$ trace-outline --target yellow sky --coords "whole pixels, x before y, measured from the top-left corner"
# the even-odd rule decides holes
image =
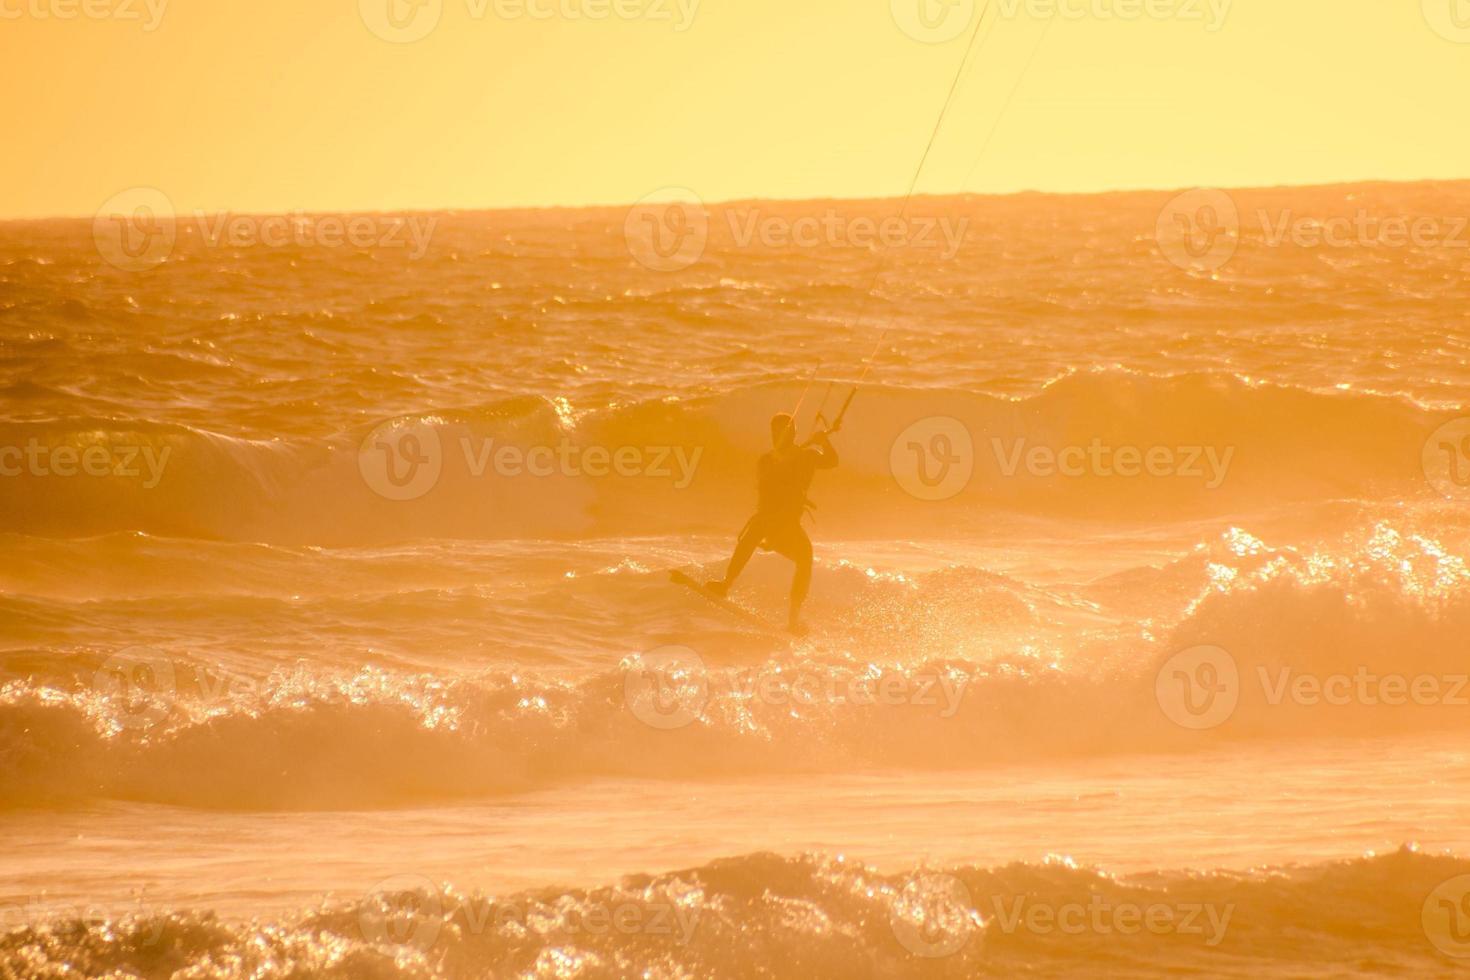
[[[0,157],[0,216],[87,215],[130,186],[158,187],[181,209],[254,211],[478,207],[627,202],[671,184],[690,188],[704,199],[894,195],[903,193],[967,40],[967,0],[415,0],[298,0],[0,0],[0,118],[7,149]],[[992,0],[986,44],[965,78],[919,190],[938,193],[1270,184],[1470,176],[1470,133],[1464,107],[1470,88],[1470,2],[1450,0]]]

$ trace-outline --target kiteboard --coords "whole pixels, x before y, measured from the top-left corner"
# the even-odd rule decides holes
[[[702,596],[708,601],[751,626],[764,632],[783,637],[790,635],[788,631],[780,627],[761,616],[731,601],[680,570],[673,570],[670,574],[671,581],[692,590]]]

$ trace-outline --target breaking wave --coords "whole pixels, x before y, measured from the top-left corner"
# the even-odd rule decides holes
[[[1347,968],[1394,975],[1449,975],[1462,922],[1446,923],[1435,897],[1470,868],[1470,862],[1404,850],[1329,864],[1238,872],[1158,872],[1126,879],[1079,867],[1064,859],[994,868],[921,868],[886,874],[841,858],[753,853],[670,874],[628,876],[616,885],[491,896],[464,893],[412,873],[388,878],[366,893],[302,912],[243,924],[223,921],[207,910],[141,911],[103,922],[57,916],[0,935],[0,974],[44,980],[84,975],[123,978],[219,978],[245,976],[413,978],[521,977],[793,977],[1072,976],[1094,974],[1104,962],[1108,976],[1202,975],[1247,978],[1321,975]]]
[[[864,610],[784,652],[758,646],[711,647],[706,630],[665,635],[642,650],[617,653],[622,663],[575,672],[507,669],[429,674],[302,662],[257,678],[212,672],[204,659],[143,649],[81,657],[0,686],[0,757],[8,761],[8,806],[112,798],[202,807],[282,809],[379,806],[490,795],[609,775],[702,780],[738,774],[960,768],[1084,755],[1200,751],[1239,740],[1470,730],[1470,681],[1463,663],[1463,638],[1470,629],[1470,569],[1431,539],[1379,526],[1358,548],[1337,554],[1274,549],[1238,530],[1211,549],[1150,573],[1134,588],[1146,592],[1181,574],[1206,579],[1174,620],[1075,632],[1059,649],[966,646],[975,610],[963,598],[992,591],[986,608],[1024,627],[1039,596],[1002,577],[952,568],[902,582],[847,571],[850,606]],[[916,603],[926,609],[925,627],[907,636]],[[1117,582],[1088,585],[1099,602],[1108,600]],[[664,587],[664,602],[687,598]]]
[[[0,424],[0,443],[12,478],[0,480],[0,530],[68,536],[124,530],[215,539],[350,545],[422,538],[548,537],[725,530],[750,503],[754,458],[766,448],[766,418],[798,401],[800,389],[773,384],[701,399],[648,401],[580,415],[563,403],[528,397],[380,422],[318,441],[300,436],[248,439],[177,425],[96,418]],[[1431,495],[1421,462],[1426,439],[1448,417],[1399,398],[1255,384],[1227,375],[1149,376],[1107,372],[1066,376],[1034,396],[1015,400],[942,389],[871,388],[853,403],[840,444],[843,464],[814,487],[824,531],[842,534],[941,534],[957,523],[999,511],[1134,520],[1226,513],[1311,500]]]

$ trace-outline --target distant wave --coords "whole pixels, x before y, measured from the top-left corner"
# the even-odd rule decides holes
[[[0,484],[0,531],[72,536],[134,529],[159,534],[286,543],[353,544],[425,538],[549,537],[727,530],[751,504],[754,459],[767,448],[766,418],[798,401],[799,390],[775,384],[704,399],[648,401],[580,415],[559,403],[529,396],[368,425],[320,442],[298,437],[249,440],[181,426],[96,418],[0,424],[0,447],[39,447],[42,471],[28,461]],[[1395,499],[1433,494],[1420,463],[1426,438],[1449,417],[1391,397],[1251,384],[1228,375],[1156,377],[1113,372],[1067,376],[1033,397],[1013,400],[939,389],[868,387],[854,403],[839,442],[843,465],[814,484],[818,518],[827,534],[940,536],[997,511],[1135,520],[1227,513],[1323,498]],[[89,449],[111,467],[104,476],[78,473]],[[55,476],[58,447],[70,455],[70,476]]]
[[[599,888],[545,889],[501,897],[462,893],[406,870],[363,894],[323,907],[245,924],[226,923],[205,909],[137,912],[105,922],[68,919],[19,927],[0,937],[0,972],[8,976],[227,977],[245,975],[406,978],[521,977],[825,977],[1037,976],[1041,977],[1201,975],[1246,978],[1322,975],[1352,968],[1393,975],[1449,975],[1455,961],[1435,948],[1455,950],[1455,933],[1440,928],[1436,898],[1444,883],[1470,871],[1470,862],[1403,849],[1393,854],[1305,867],[1264,869],[1258,873],[1183,872],[1120,879],[1060,861],[995,868],[921,868],[890,875],[841,859],[749,854],[670,874],[626,876],[619,884]]]

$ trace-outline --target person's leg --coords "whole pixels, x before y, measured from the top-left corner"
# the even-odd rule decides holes
[[[793,630],[798,629],[800,611],[809,591],[813,568],[813,554],[811,541],[803,529],[798,526],[794,531],[782,552],[796,564],[791,589],[788,626]]]
[[[760,544],[764,534],[764,525],[756,518],[752,518],[741,532],[723,579],[707,583],[705,588],[720,595],[726,594],[741,573]]]

